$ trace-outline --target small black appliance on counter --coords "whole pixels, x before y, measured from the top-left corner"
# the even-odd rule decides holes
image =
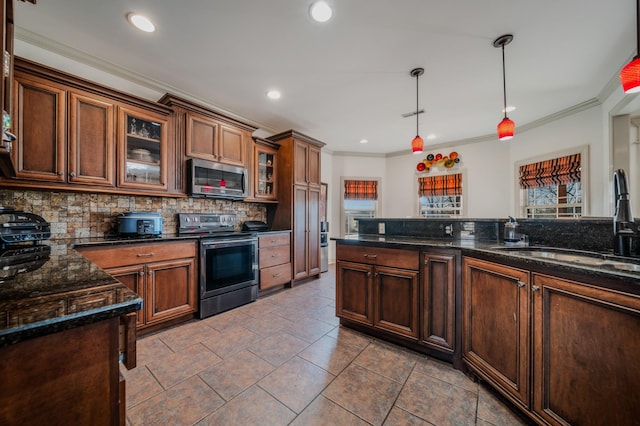
[[[268,226],[265,222],[261,221],[257,221],[252,220],[248,221],[245,221],[242,226],[242,230],[244,231],[255,232],[264,232],[269,230]]]
[[[150,212],[124,212],[117,216],[117,234],[123,236],[160,236],[162,233],[162,228],[163,222],[160,213]]]
[[[41,216],[31,213],[20,211],[10,208],[0,207],[0,239],[3,249],[6,244],[10,244],[26,242],[32,242],[36,243],[42,240],[49,239],[51,235],[50,228],[50,224],[44,220]]]

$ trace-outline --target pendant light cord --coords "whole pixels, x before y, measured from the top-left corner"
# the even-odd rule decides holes
[[[506,82],[505,61],[505,54],[504,47],[505,43],[502,43],[502,58],[503,78],[503,94],[504,112],[504,116],[505,120],[507,118],[506,103]],[[640,2],[640,0],[636,1]]]
[[[417,74],[416,77],[416,136],[420,135],[419,134],[419,126],[418,122],[419,114],[419,101],[418,96],[419,98],[419,92],[418,87],[419,74]]]

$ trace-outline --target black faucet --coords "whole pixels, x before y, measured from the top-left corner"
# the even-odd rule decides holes
[[[632,216],[626,175],[623,169],[617,169],[614,173],[614,196],[615,210],[613,218],[614,248],[614,254],[622,256],[630,256],[632,241],[636,233],[633,228],[634,220]]]

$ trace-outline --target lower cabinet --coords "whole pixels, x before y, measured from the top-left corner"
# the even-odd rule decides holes
[[[391,333],[406,338],[417,341],[419,337],[419,251],[350,245],[337,243],[336,292],[336,313],[338,317]]]
[[[259,287],[261,291],[280,287],[291,282],[292,275],[290,231],[279,233],[272,233],[259,235],[258,239],[259,249]]]
[[[638,399],[640,392],[640,364],[637,359],[640,348],[640,296],[628,293],[472,258],[465,258],[463,262],[463,357],[465,365],[519,407],[537,423],[547,425],[635,425],[640,414]]]
[[[197,284],[198,275],[197,262],[197,241],[178,241],[176,242],[159,242],[96,247],[87,246],[77,248],[81,253],[138,294],[143,300],[143,308],[138,313],[137,321],[138,329],[142,330],[168,322],[191,318],[197,310],[198,289]]]

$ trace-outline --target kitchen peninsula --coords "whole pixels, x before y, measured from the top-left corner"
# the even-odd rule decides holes
[[[637,259],[619,258],[611,254],[611,219],[549,220],[522,220],[532,246],[505,246],[499,237],[506,220],[480,219],[366,219],[359,222],[360,235],[353,238],[336,238],[336,310],[342,324],[451,362],[458,368],[490,384],[538,424],[632,424],[639,414],[636,397],[640,389],[640,367],[636,361],[640,343],[640,276]],[[599,240],[599,253],[592,252]]]
[[[37,253],[18,267],[10,265],[3,267],[0,282],[0,355],[2,359],[0,370],[4,382],[0,392],[0,424],[50,424],[53,418],[59,424],[115,424],[124,420],[124,382],[119,373],[119,359],[121,355],[126,368],[135,368],[135,312],[142,306],[140,297],[64,243],[48,241],[32,246]]]

